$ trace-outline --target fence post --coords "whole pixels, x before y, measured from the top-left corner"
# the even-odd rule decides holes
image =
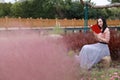
[[[8,18],[9,17],[5,16],[5,28],[7,31],[8,27]]]
[[[21,21],[21,17],[18,17],[19,24],[19,28],[20,30],[22,26],[21,23],[22,25]]]

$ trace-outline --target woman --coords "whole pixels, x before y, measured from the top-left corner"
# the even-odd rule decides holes
[[[98,43],[88,45],[84,45],[81,50],[79,54],[79,56],[75,56],[80,63],[80,67],[86,69],[90,69],[93,65],[98,63],[103,57],[108,56],[110,55],[110,51],[109,50],[108,45],[110,38],[110,32],[108,26],[107,28],[106,20],[104,18],[100,17],[99,17],[97,21],[97,24],[101,30],[101,33],[98,34],[94,32],[93,33],[95,37],[98,42]]]

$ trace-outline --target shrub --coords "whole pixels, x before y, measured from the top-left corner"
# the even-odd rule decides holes
[[[82,46],[86,44],[90,44],[98,42],[95,40],[93,33],[92,35],[92,32],[88,32],[84,33],[82,32],[78,32],[80,33],[71,33],[64,35],[64,38],[63,38],[68,48],[68,50],[80,51]],[[111,37],[109,45],[108,43],[110,50],[111,56],[113,60],[120,60],[120,44],[119,46],[120,42],[120,32],[118,31],[111,31]]]
[[[71,33],[64,35],[64,38],[63,38],[68,48],[68,50],[75,50],[73,51],[80,50],[81,49],[83,45],[87,44],[91,44],[96,42],[92,33],[90,32],[82,33],[84,32],[80,32],[78,33]]]
[[[120,62],[120,32],[118,31],[111,31],[111,36],[110,40],[109,45],[111,56],[113,60],[119,60]]]

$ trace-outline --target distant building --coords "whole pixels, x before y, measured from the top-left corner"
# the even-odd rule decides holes
[[[0,3],[5,3],[5,0],[0,0]]]

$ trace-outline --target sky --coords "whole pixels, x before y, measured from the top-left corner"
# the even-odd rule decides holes
[[[111,3],[106,0],[92,0],[90,1],[96,3],[96,5],[104,5],[109,4]]]
[[[16,1],[14,0],[5,0],[5,2],[10,2],[14,3]]]
[[[111,3],[106,0],[92,0],[90,1],[96,3],[96,5],[104,5],[109,4]],[[5,0],[5,2],[12,2],[12,3],[16,1],[14,0]]]

